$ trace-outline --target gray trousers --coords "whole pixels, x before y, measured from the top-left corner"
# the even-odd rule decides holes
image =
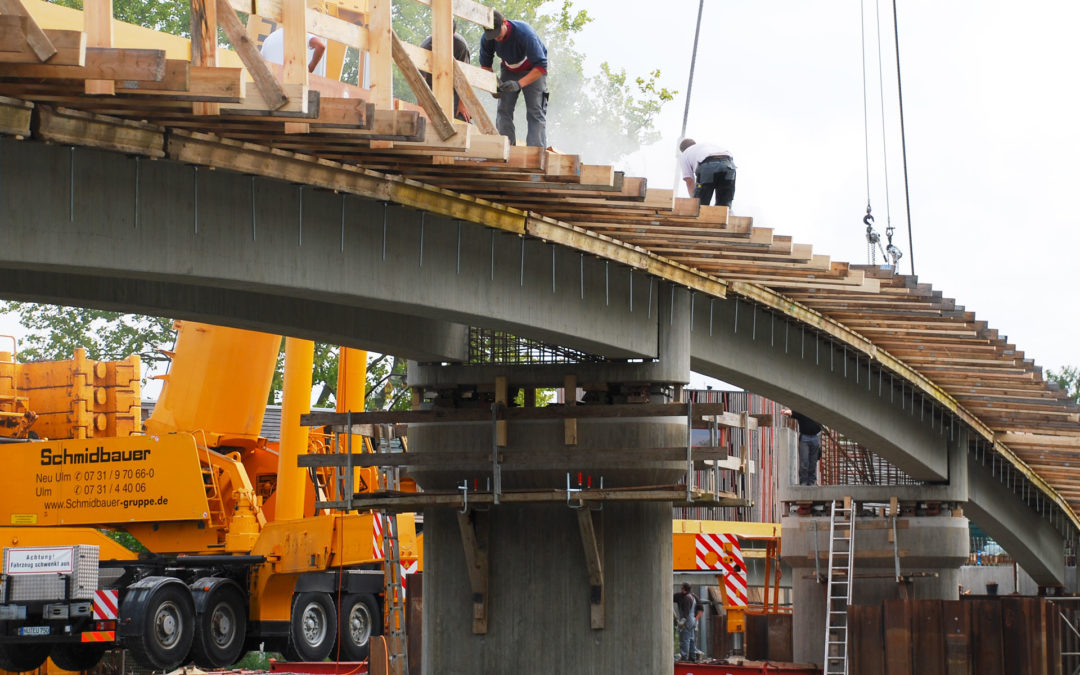
[[[526,141],[528,146],[546,147],[546,117],[548,94],[546,85],[547,75],[545,74],[531,84],[517,92],[509,93],[503,92],[498,100],[496,124],[499,133],[507,137],[511,145],[516,144],[514,113],[519,93],[524,95],[528,128]],[[519,80],[531,71],[512,72],[503,67],[500,72],[500,82],[511,80]]]
[[[693,660],[696,661],[696,631],[697,625],[694,619],[690,617],[679,631],[680,652],[679,656],[681,661]]]

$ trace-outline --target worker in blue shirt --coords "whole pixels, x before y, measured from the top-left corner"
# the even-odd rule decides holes
[[[512,145],[517,143],[513,116],[519,92],[524,94],[528,124],[527,141],[528,146],[546,147],[546,114],[548,99],[547,82],[547,49],[531,26],[521,21],[507,21],[497,9],[494,13],[494,27],[485,31],[481,39],[479,61],[482,68],[492,70],[494,55],[498,55],[502,62],[499,84],[496,126],[500,134],[508,137]]]

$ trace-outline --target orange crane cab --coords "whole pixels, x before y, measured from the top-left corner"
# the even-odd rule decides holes
[[[171,366],[152,416],[140,425],[138,358],[113,363],[88,361],[80,351],[71,362],[18,364],[11,353],[0,353],[0,438],[9,487],[0,494],[0,543],[4,548],[4,574],[0,594],[0,668],[16,672],[37,668],[49,655],[60,668],[82,671],[95,665],[107,648],[120,644],[150,669],[172,669],[191,660],[203,668],[223,668],[236,662],[247,649],[260,643],[300,660],[324,660],[337,643],[342,659],[359,660],[367,656],[369,638],[381,633],[384,586],[380,540],[373,513],[315,512],[316,487],[296,458],[310,449],[298,422],[311,388],[309,359],[306,372],[287,365],[287,387],[295,389],[283,412],[283,442],[276,451],[259,434],[281,341],[281,337],[180,321]],[[419,559],[413,516],[398,515],[397,528],[403,563]],[[136,554],[102,532],[128,532],[147,550]],[[333,493],[335,480],[315,475],[320,491]]]

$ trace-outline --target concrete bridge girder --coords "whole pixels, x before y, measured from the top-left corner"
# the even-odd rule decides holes
[[[916,396],[914,405],[910,384],[902,394],[900,384],[870,365],[866,357],[820,338],[816,332],[788,323],[784,317],[769,313],[746,301],[733,297],[696,302],[691,333],[691,367],[697,372],[713,376],[789,405],[882,455],[913,478],[926,481],[948,481],[947,444],[951,430],[931,423],[931,406],[918,410],[923,401]]]
[[[13,287],[7,295],[62,301],[64,293],[74,293],[78,303],[182,315],[230,325],[260,326],[289,334],[342,332],[343,324],[361,330],[354,343],[364,339],[363,311],[371,310],[441,322],[492,327],[618,358],[654,357],[657,353],[657,284],[639,272],[558,246],[419,211],[274,180],[203,169],[166,160],[139,160],[112,152],[0,139],[0,201],[4,206],[8,239],[19,243],[0,252],[0,269],[16,275],[27,269],[103,280],[84,287],[73,278],[67,289],[55,283],[52,298]],[[304,302],[354,309],[354,320],[324,319],[297,308]],[[190,289],[207,288],[227,300],[203,305],[206,296]],[[134,289],[143,284],[156,284],[141,293]],[[421,345],[416,352],[432,351],[432,345]],[[277,299],[295,298],[292,307]],[[241,305],[243,320],[233,316]]]

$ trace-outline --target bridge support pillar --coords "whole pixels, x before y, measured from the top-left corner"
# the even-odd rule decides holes
[[[501,503],[467,510],[431,506],[424,511],[423,673],[596,672],[670,673],[673,656],[671,619],[672,567],[672,510],[670,501],[607,501],[590,507],[574,500],[575,489],[673,485],[685,476],[686,461],[638,458],[617,461],[594,451],[686,447],[687,417],[595,417],[584,414],[579,419],[537,419],[500,422],[439,422],[409,426],[410,451],[448,454],[447,463],[415,467],[408,473],[425,489],[493,491],[494,469],[455,465],[452,454],[496,447],[509,458],[528,457],[527,467],[509,460],[499,473]],[[527,407],[540,388],[564,388],[570,405],[584,411],[618,404],[671,402],[689,378],[688,294],[680,290],[661,294],[660,353],[655,360],[639,363],[562,363],[530,366],[495,364],[472,366],[410,365],[409,384],[437,407],[490,406],[490,401],[509,400],[521,389]],[[532,502],[540,493],[558,498],[557,502]]]
[[[969,545],[968,519],[958,510],[942,510],[937,516],[884,516],[884,507],[879,506],[883,514],[870,516],[871,510],[863,510],[864,516],[856,518],[854,540],[855,555],[852,605],[877,605],[888,599],[907,598],[958,600],[959,568],[968,561]],[[826,617],[826,608],[830,523],[826,507],[807,516],[791,515],[782,518],[782,548],[784,561],[792,568],[794,657],[797,662],[823,663]]]

